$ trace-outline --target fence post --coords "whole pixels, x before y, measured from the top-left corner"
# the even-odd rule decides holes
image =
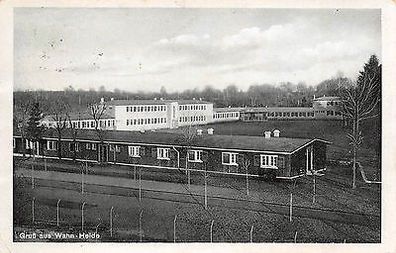
[[[254,225],[252,225],[250,231],[250,242],[253,243],[253,233]]]
[[[98,237],[97,236],[98,232],[98,228],[101,224],[101,222],[99,222],[95,229],[95,232],[96,242]]]
[[[86,203],[87,202],[83,202],[81,209],[81,229],[83,233],[84,230],[84,207]]]
[[[204,173],[205,181],[204,179],[205,185],[205,195],[204,199],[205,203],[205,209],[207,209],[208,202],[207,189],[207,172],[206,169]]]
[[[141,173],[141,168],[139,168],[139,202],[141,202],[142,198],[142,188]]]
[[[57,207],[56,211],[57,225],[57,227],[59,227],[60,219],[60,212],[59,207],[61,199],[60,198],[57,202],[56,209]]]
[[[210,241],[212,244],[213,240],[213,230],[214,220],[212,220],[210,228]]]
[[[132,166],[134,167],[134,180],[136,183],[136,166]]]
[[[110,210],[110,236],[113,237],[113,211],[114,207],[112,206]]]
[[[84,194],[84,166],[82,166],[81,171],[81,194]]]
[[[249,195],[249,179],[248,172],[248,168],[246,168],[246,191],[248,197]]]
[[[173,233],[174,231],[173,235],[174,239],[174,243],[176,243],[176,225],[177,213],[174,218],[173,225]]]
[[[293,194],[291,191],[290,196],[290,201],[289,216],[289,221],[292,222],[292,213],[293,199]]]
[[[34,166],[32,162],[31,166],[31,170],[32,168],[31,173],[31,179],[32,189],[36,188],[35,187],[34,176]]]
[[[316,183],[315,172],[313,175],[313,203],[315,203],[316,199]]]
[[[35,197],[33,197],[32,202],[32,222],[33,226],[35,222],[35,199],[36,201]]]
[[[298,232],[296,230],[294,238],[294,243],[298,242],[297,241],[297,234]]]
[[[143,240],[143,236],[142,225],[142,219],[143,211],[142,209],[139,215],[139,234],[140,242],[144,241]]]

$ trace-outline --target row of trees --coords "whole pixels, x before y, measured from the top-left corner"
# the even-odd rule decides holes
[[[119,99],[152,99],[156,98],[173,99],[202,99],[206,101],[212,102],[218,107],[226,107],[230,106],[234,107],[255,106],[283,106],[287,107],[298,106],[307,107],[311,106],[314,95],[318,96],[329,95],[337,95],[340,83],[347,83],[351,81],[347,78],[339,76],[320,82],[316,87],[308,86],[304,83],[300,83],[296,84],[288,82],[282,83],[278,85],[270,84],[262,84],[252,85],[245,91],[241,90],[235,85],[228,85],[224,90],[217,89],[210,85],[205,86],[203,89],[188,89],[181,92],[176,92],[168,93],[164,87],[161,87],[159,92],[129,92],[116,89],[113,91],[106,91],[104,87],[97,90],[91,89],[87,91],[81,89],[77,90],[70,86],[62,91],[45,91],[41,90],[31,91],[14,91],[15,104],[23,100],[28,100],[34,97],[38,98],[41,103],[42,109],[47,112],[54,102],[56,103],[59,97],[63,97],[68,103],[73,110],[80,109],[85,109],[87,105],[99,101],[102,97],[109,101],[110,98]]]

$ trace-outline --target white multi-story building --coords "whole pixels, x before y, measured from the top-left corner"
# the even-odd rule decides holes
[[[167,128],[173,129],[180,126],[193,125],[202,125],[212,122],[212,118],[213,104],[211,103],[199,100],[115,100],[108,102],[108,107],[114,107],[116,124],[117,130],[147,130]]]
[[[213,122],[213,103],[200,100],[116,100],[104,101],[103,98],[99,104],[107,109],[98,122],[102,129],[116,130],[139,131],[161,129],[169,128],[172,129],[180,126],[197,125],[204,125]],[[73,127],[80,129],[94,129],[96,124],[92,117],[88,112],[82,113],[75,113],[71,115],[71,123]],[[55,127],[57,123],[52,115],[49,115],[42,120],[42,124],[50,127]],[[69,122],[66,122],[67,127],[70,127]]]

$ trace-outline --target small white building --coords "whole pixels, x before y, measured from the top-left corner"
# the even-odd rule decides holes
[[[337,119],[339,120],[343,118],[341,112],[341,105],[342,101],[341,101],[340,97],[331,96],[327,97],[328,96],[324,96],[319,98],[315,98],[313,101],[313,108],[316,120],[317,119]]]

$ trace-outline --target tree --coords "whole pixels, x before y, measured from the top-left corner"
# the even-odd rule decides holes
[[[69,111],[66,111],[66,116],[68,123],[68,125],[72,135],[72,144],[74,148],[73,149],[73,160],[75,163],[77,152],[76,148],[77,144],[77,141],[76,141],[79,131],[75,123],[74,125],[72,121],[73,120],[71,115],[70,115]],[[78,120],[80,120],[80,114],[78,111]],[[60,149],[60,142],[58,145]]]
[[[55,128],[57,133],[58,139],[57,147],[58,157],[60,159],[62,158],[61,149],[61,144],[62,134],[65,129],[67,126],[68,119],[68,115],[67,112],[69,111],[69,107],[67,103],[63,100],[59,99],[53,102],[50,110],[52,115],[51,116],[52,120],[55,121]]]
[[[104,140],[106,132],[105,125],[103,125],[103,121],[102,120],[105,115],[106,109],[107,111],[107,107],[106,103],[93,103],[88,106],[89,110],[89,112],[94,121],[94,123],[95,131],[99,140],[100,144],[98,148],[99,155],[100,159],[102,162],[102,158],[101,154],[104,142]]]
[[[16,130],[20,133],[21,133],[23,158],[24,156],[25,158],[25,141],[27,133],[27,129],[29,118],[29,113],[31,105],[31,103],[29,99],[24,99],[19,102],[14,102],[13,121],[14,126]]]
[[[378,106],[380,102],[381,88],[381,64],[379,64],[378,58],[374,55],[372,55],[369,60],[364,66],[363,71],[360,71],[360,73],[355,84],[341,90],[341,96],[343,100],[342,110],[341,111],[345,118],[350,122],[352,127],[351,132],[347,134],[347,137],[350,141],[350,145],[352,146],[353,154],[353,164],[352,168],[353,172],[352,184],[352,188],[356,188],[356,179],[357,153],[362,142],[363,138],[360,128],[362,122],[368,119],[373,118],[378,116],[378,114],[375,110]]]
[[[41,119],[43,118],[43,114],[41,110],[39,102],[34,102],[31,108],[28,121],[27,124],[27,139],[32,142],[33,142],[33,158],[35,157],[36,149],[36,143],[38,143],[38,145],[39,149],[42,142],[42,136],[45,129],[41,124]]]

